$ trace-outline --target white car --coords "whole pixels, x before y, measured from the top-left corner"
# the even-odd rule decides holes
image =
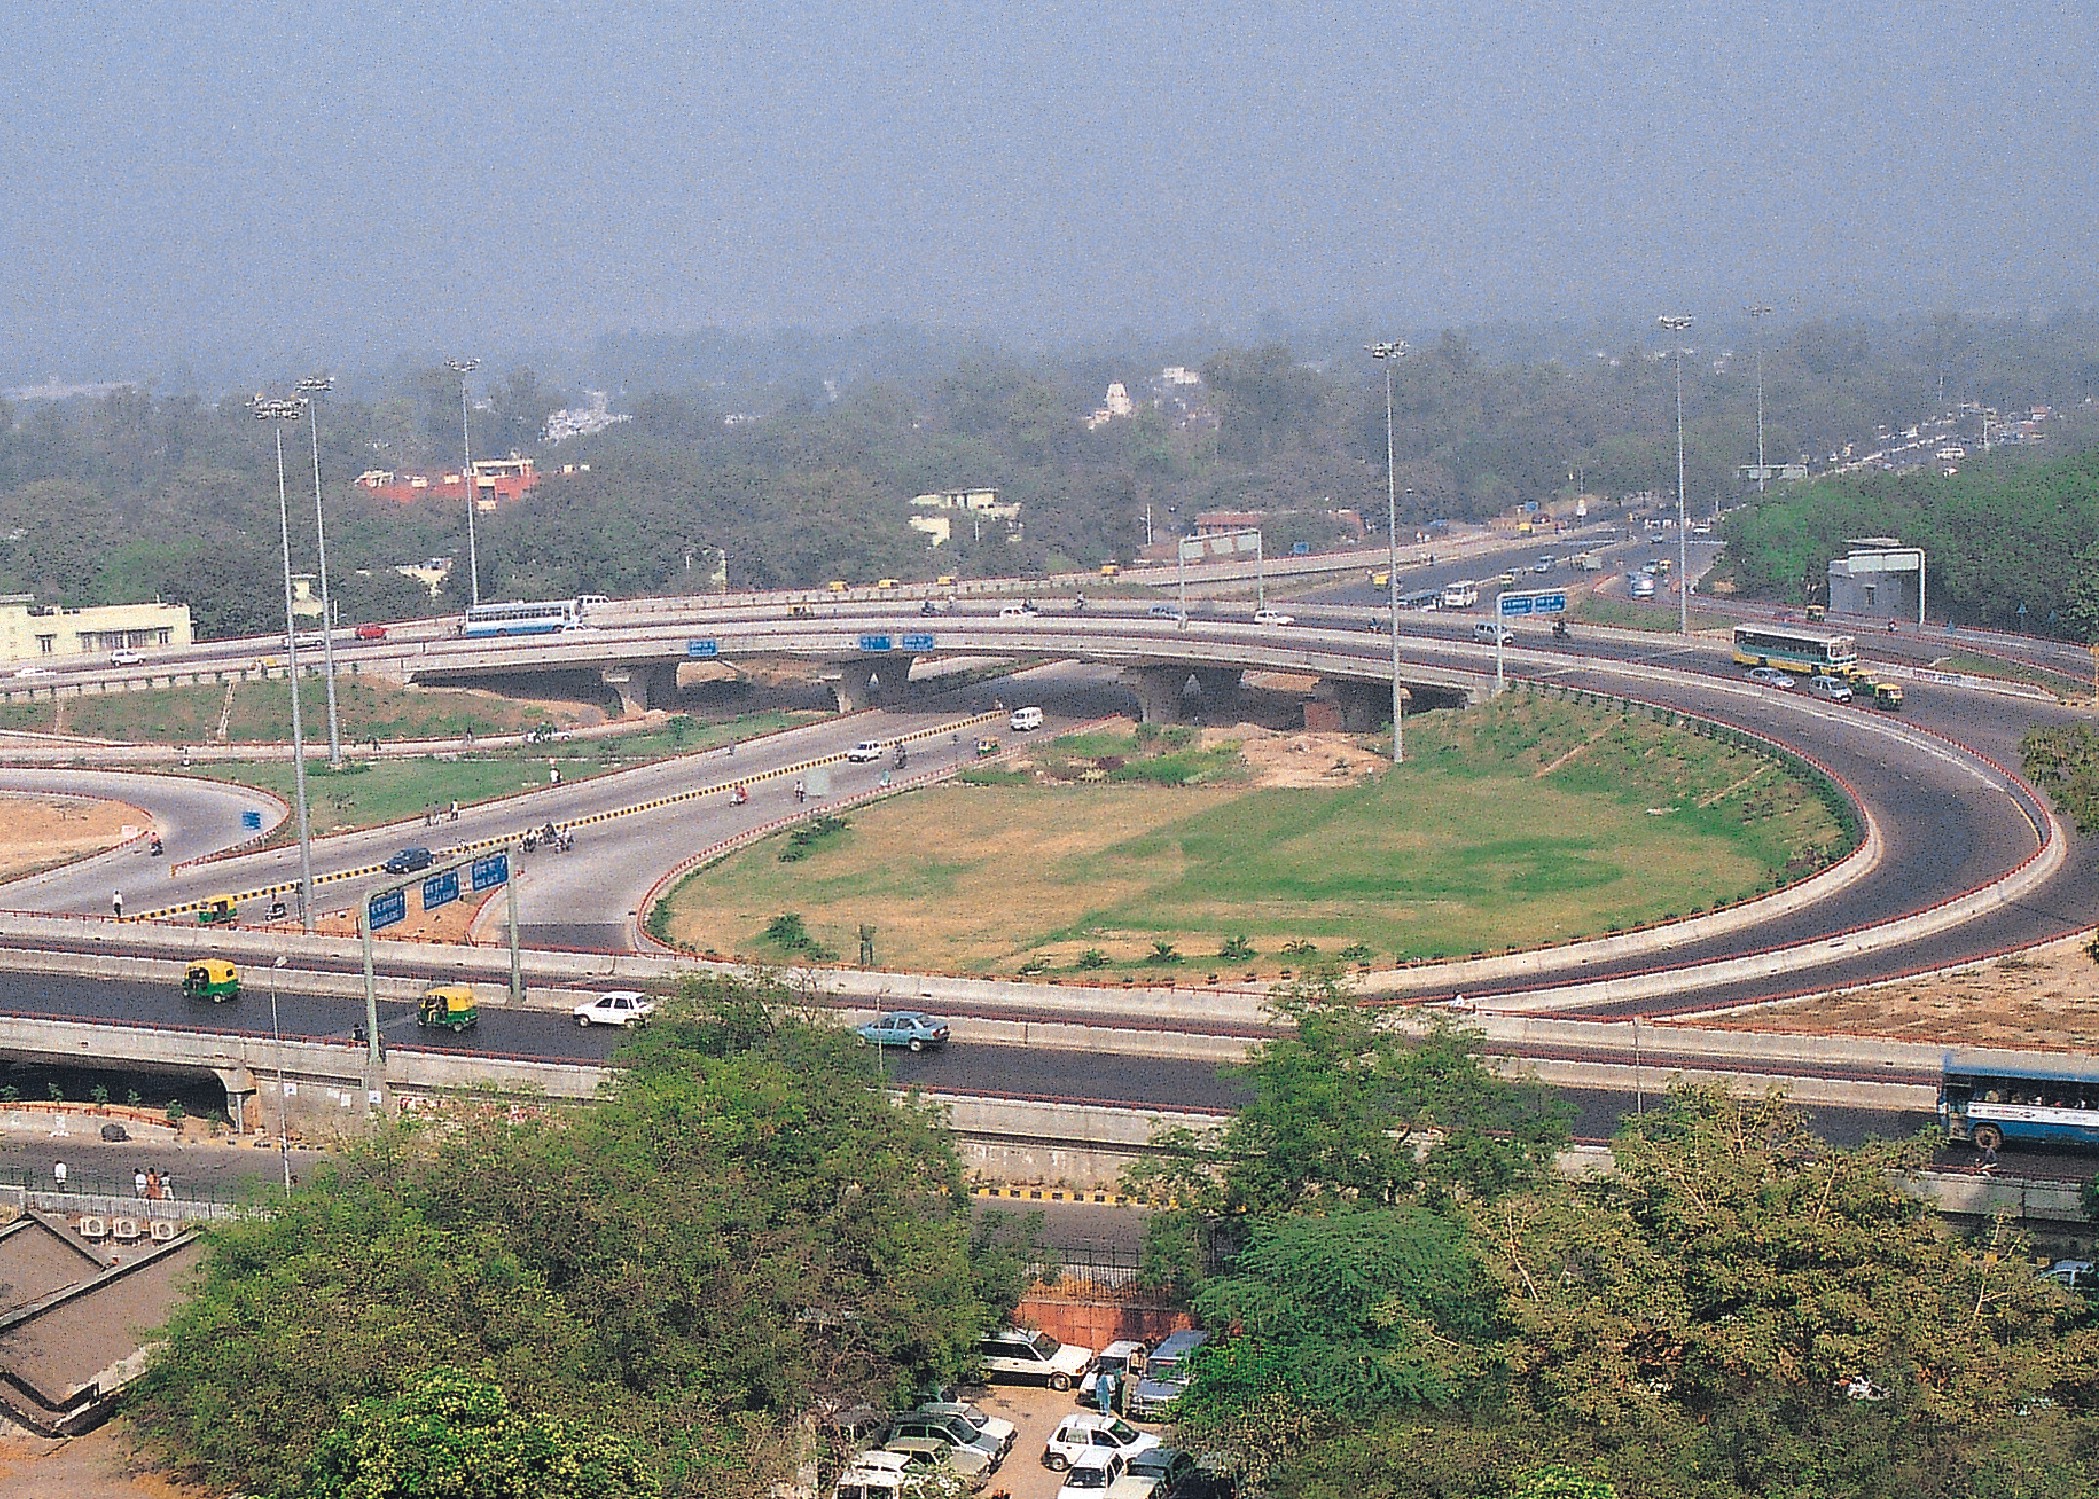
[[[605,992],[574,1007],[571,1014],[583,1028],[598,1024],[626,1027],[638,1024],[652,1014],[655,1007],[653,1000],[639,991],[622,990]]]
[[[1054,1471],[1063,1471],[1071,1466],[1085,1453],[1095,1450],[1125,1456],[1160,1445],[1159,1437],[1141,1431],[1119,1417],[1080,1411],[1065,1417],[1047,1439],[1042,1459],[1044,1465]]]
[[[1274,609],[1263,608],[1256,611],[1253,616],[1253,621],[1256,625],[1267,626],[1288,626],[1295,622],[1293,616]]]
[[[1497,644],[1506,645],[1515,641],[1514,632],[1505,626],[1498,626],[1490,621],[1473,625],[1472,638],[1476,643]]]
[[[1017,1436],[1017,1428],[1013,1423],[991,1415],[972,1403],[957,1400],[949,1401],[929,1400],[920,1404],[918,1411],[929,1414],[957,1416],[966,1421],[985,1439],[991,1442],[1001,1456],[1010,1450]]]
[[[1787,673],[1777,668],[1766,666],[1761,666],[1750,670],[1747,674],[1749,680],[1768,688],[1779,690],[1790,690],[1793,686],[1793,681]]]
[[[48,677],[54,674],[50,669],[32,665],[17,670],[13,675],[18,679],[24,679]]]
[[[882,741],[870,739],[856,743],[847,751],[847,760],[852,763],[869,763],[881,758],[884,749]]]
[[[1101,1499],[1123,1476],[1126,1464],[1120,1453],[1102,1449],[1084,1451],[1070,1464],[1057,1491],[1056,1499]]]
[[[977,1349],[988,1380],[1041,1382],[1058,1391],[1070,1391],[1094,1363],[1093,1349],[1061,1343],[1046,1333],[1024,1329],[1008,1329],[982,1338]]]
[[[1851,702],[1853,695],[1851,687],[1840,678],[1822,674],[1810,678],[1809,689],[1812,695],[1831,702],[1844,703]]]
[[[112,665],[121,667],[128,666],[136,666],[144,663],[144,657],[137,650],[120,649],[113,652],[111,656]]]

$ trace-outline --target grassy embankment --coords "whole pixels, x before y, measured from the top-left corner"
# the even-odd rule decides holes
[[[469,689],[413,688],[362,678],[338,677],[338,709],[345,741],[436,739],[527,731],[542,724],[565,725],[598,720],[603,716],[576,704],[523,701]],[[0,706],[0,728],[65,733],[128,743],[201,745],[215,741],[227,688],[211,685],[83,696]],[[282,679],[237,684],[227,722],[228,743],[282,743],[289,739],[290,693]],[[309,678],[301,683],[301,708],[309,737],[326,737],[325,685]]]
[[[564,782],[578,781],[673,755],[690,753],[794,726],[819,715],[771,711],[712,722],[675,723],[610,738],[563,740],[535,747],[486,750],[402,760],[352,761],[342,772],[331,772],[321,763],[308,764],[309,803],[316,832],[344,831],[409,818],[456,800],[465,805],[550,784],[550,767],[559,769]],[[288,761],[237,761],[194,765],[190,772],[267,790],[289,801],[293,792],[293,770]],[[292,837],[288,824],[275,834],[278,840]]]
[[[1711,909],[1818,868],[1850,846],[1853,837],[1837,794],[1767,754],[1634,709],[1524,695],[1485,708],[1427,715],[1409,732],[1410,762],[1396,772],[1342,787],[1258,787],[1235,755],[1092,735],[1089,742],[1058,741],[1036,757],[1047,777],[987,770],[972,784],[933,789],[852,813],[849,826],[785,861],[779,839],[743,851],[682,881],[652,916],[652,928],[687,946],[776,960],[794,954],[764,934],[780,915],[797,914],[813,951],[855,952],[859,923],[875,925],[878,961],[952,971],[1162,974],[1178,961],[1196,969],[1270,973],[1320,956],[1358,962],[1460,955],[1575,939]],[[1099,773],[1089,780],[1069,778],[1079,762]]]

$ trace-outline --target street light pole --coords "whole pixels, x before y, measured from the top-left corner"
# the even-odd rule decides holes
[[[303,931],[313,932],[311,844],[298,661],[290,551],[287,492],[282,443],[283,423],[300,419],[307,403],[301,399],[276,400],[257,397],[252,408],[257,419],[272,422],[279,487],[284,599],[287,640],[287,661],[291,691],[292,750],[295,774],[295,799],[300,852],[299,906]]]
[[[1684,350],[1679,339],[1675,354],[1675,380],[1678,475],[1677,497],[1679,546],[1678,587],[1680,606],[1680,633],[1688,637],[1688,599],[1689,595],[1686,498],[1685,494],[1686,472],[1683,415],[1682,359]],[[1680,334],[1691,329],[1694,319],[1686,315],[1661,315],[1658,324],[1667,331]]]
[[[459,375],[462,416],[462,438],[465,467],[464,477],[468,503],[468,537],[469,543],[470,607],[479,605],[475,515],[478,498],[472,467],[466,375],[478,367],[479,359],[470,358],[462,360],[446,360],[446,367]]]
[[[277,1088],[280,1122],[279,1139],[284,1191],[287,1198],[291,1197],[292,1187],[288,1143],[287,1101],[285,1096],[284,1063],[277,1005],[278,972],[286,966],[285,956],[278,956],[270,972],[270,997],[273,1043],[277,1056]]]
[[[1758,493],[1765,493],[1767,478],[1765,447],[1765,398],[1761,335],[1761,321],[1774,310],[1770,305],[1751,304],[1745,309],[1751,319],[1754,333],[1757,385],[1757,439]]]
[[[308,397],[308,417],[312,446],[319,580],[323,622],[324,676],[328,717],[329,749],[328,765],[331,770],[341,770],[343,762],[333,649],[333,632],[335,625],[329,589],[318,435],[318,397],[332,388],[332,377],[317,376],[299,380],[297,389]]]
[[[1403,761],[1402,692],[1400,674],[1399,625],[1399,579],[1396,513],[1396,477],[1394,433],[1393,374],[1394,365],[1410,351],[1405,341],[1388,341],[1367,346],[1367,351],[1384,367],[1387,440],[1388,499],[1388,574],[1393,733],[1392,758],[1395,765]]]

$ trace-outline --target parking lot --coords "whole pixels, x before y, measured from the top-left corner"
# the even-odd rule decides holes
[[[1062,1478],[1042,1465],[1041,1458],[1046,1441],[1061,1418],[1079,1407],[1076,1392],[1057,1392],[1036,1386],[999,1384],[972,1391],[971,1401],[990,1413],[1014,1423],[1018,1431],[1011,1454],[983,1491],[985,1499],[1003,1493],[1014,1499],[1054,1499]],[[1144,1430],[1158,1430],[1146,1424]]]

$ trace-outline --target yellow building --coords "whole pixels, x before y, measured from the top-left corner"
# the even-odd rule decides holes
[[[113,652],[119,650],[148,651],[161,648],[186,647],[194,642],[188,605],[139,603],[93,606],[75,610],[36,605],[34,595],[0,595],[0,661],[15,662]]]

